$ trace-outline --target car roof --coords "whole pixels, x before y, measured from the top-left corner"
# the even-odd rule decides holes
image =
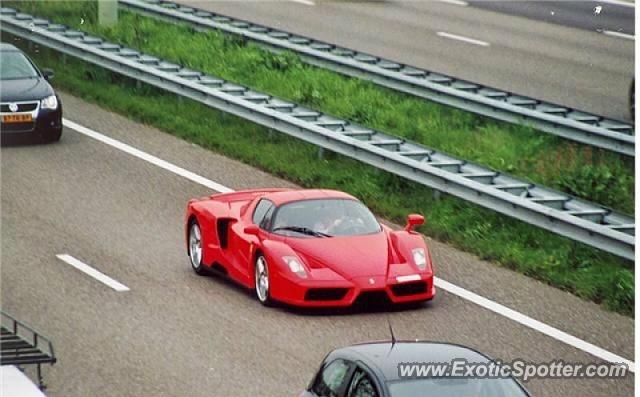
[[[344,199],[357,200],[356,198],[346,193],[339,191],[327,189],[303,189],[299,190],[290,190],[273,192],[265,194],[263,197],[273,201],[276,206],[291,202],[303,200],[322,199]]]
[[[397,341],[393,343],[389,341],[381,341],[354,345],[334,350],[328,357],[328,359],[342,358],[360,361],[383,376],[387,382],[399,379],[398,374],[398,364],[405,363],[449,362],[454,359],[464,359],[470,362],[486,362],[490,360],[488,356],[468,347],[450,343],[418,341]]]
[[[0,50],[3,51],[20,51],[18,48],[11,44],[3,42],[0,42]]]

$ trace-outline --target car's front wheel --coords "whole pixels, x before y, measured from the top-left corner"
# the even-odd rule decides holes
[[[62,133],[62,128],[58,128],[60,129],[54,129],[50,131],[48,131],[42,135],[42,140],[46,143],[54,143],[60,141]]]
[[[205,275],[205,269],[202,263],[203,252],[202,245],[202,240],[201,231],[197,221],[193,221],[190,226],[189,230],[188,241],[188,251],[191,264],[194,271],[199,275]]]
[[[256,259],[254,268],[255,286],[255,290],[256,296],[260,303],[266,306],[270,306],[272,302],[270,295],[270,283],[268,263],[264,255],[260,254]]]
[[[45,142],[50,143],[54,143],[60,141],[60,137],[62,137],[62,130],[60,129],[61,130],[57,130],[51,133],[44,138]]]

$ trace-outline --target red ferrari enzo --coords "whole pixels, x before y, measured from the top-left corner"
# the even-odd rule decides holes
[[[185,230],[188,254],[194,271],[201,275],[212,269],[219,270],[241,284],[253,290],[261,304],[268,305],[274,301],[300,306],[349,306],[360,296],[386,294],[391,302],[398,303],[430,300],[434,297],[433,272],[429,251],[422,237],[411,229],[425,220],[421,215],[409,215],[405,230],[395,231],[379,223],[365,205],[346,193],[329,190],[260,189],[213,195],[209,197],[190,200],[187,207]]]

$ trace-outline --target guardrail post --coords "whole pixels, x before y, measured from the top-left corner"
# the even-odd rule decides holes
[[[118,23],[118,4],[117,0],[98,0],[98,21],[100,25],[105,26],[112,26]]]
[[[44,383],[44,380],[42,376],[41,368],[41,364],[37,364],[36,370],[38,382],[40,390],[44,390],[43,391],[47,388],[46,387]]]

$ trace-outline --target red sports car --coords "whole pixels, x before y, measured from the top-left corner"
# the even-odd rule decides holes
[[[425,221],[421,215],[409,215],[405,230],[395,231],[379,223],[367,207],[355,198],[343,192],[323,190],[261,189],[213,195],[209,197],[190,200],[186,213],[185,231],[188,253],[194,272],[204,275],[210,269],[219,270],[241,284],[254,290],[259,301],[265,305],[277,301],[296,306],[349,306],[360,296],[386,294],[391,302],[398,303],[430,300],[434,297],[433,272],[429,251],[421,235],[411,229]]]

